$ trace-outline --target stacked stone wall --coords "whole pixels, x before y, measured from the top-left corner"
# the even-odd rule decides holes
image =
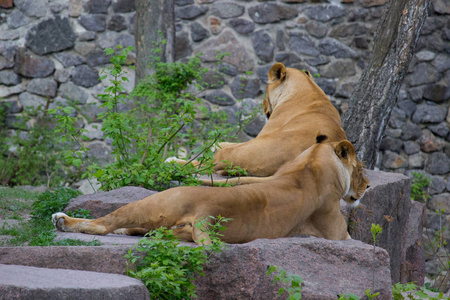
[[[321,76],[314,78],[341,113],[346,110],[349,98],[366,64],[372,48],[374,34],[386,0],[341,0],[317,1],[295,0],[261,1],[175,0],[176,32],[176,58],[181,59],[202,52],[202,62],[212,70],[204,78],[216,87],[207,91],[202,96],[210,107],[226,110],[232,122],[236,111],[242,108],[242,103],[255,107],[261,104],[267,81],[267,73],[273,62],[282,62],[287,66],[306,70]],[[85,122],[83,126],[90,131],[90,147],[94,156],[103,157],[111,151],[110,146],[103,139],[96,116],[100,102],[97,94],[103,91],[107,81],[98,81],[99,72],[109,62],[103,53],[104,49],[119,44],[127,46],[135,44],[133,35],[135,14],[134,0],[0,0],[0,98],[2,103],[9,103],[6,122],[10,135],[16,130],[14,124],[26,106],[45,106],[49,99],[50,108],[58,103],[65,104],[69,99],[79,101]],[[449,110],[450,88],[450,6],[446,0],[432,0],[428,18],[423,28],[412,63],[398,97],[398,104],[393,111],[381,148],[377,166],[381,170],[397,172],[411,176],[412,171],[425,173],[433,179],[430,188],[431,199],[428,203],[428,225],[432,235],[439,225],[439,217],[432,211],[440,205],[450,213],[450,155]],[[260,116],[245,129],[245,138],[255,137],[266,121]],[[217,68],[215,62],[216,50],[230,53]],[[129,69],[131,78],[127,89],[131,90],[134,84],[133,72]],[[241,88],[241,77],[245,77],[245,89]],[[450,215],[443,221],[450,224]],[[450,230],[445,237],[450,238]]]

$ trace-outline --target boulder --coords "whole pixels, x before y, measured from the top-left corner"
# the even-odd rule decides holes
[[[137,187],[123,187],[107,192],[99,192],[95,194],[85,195],[81,195],[74,199],[72,199],[64,211],[73,211],[79,209],[89,209],[91,216],[98,218],[104,216],[121,207],[129,203],[137,201],[156,193],[156,191],[152,191]]]
[[[0,265],[0,272],[9,276],[2,276],[0,280],[0,294],[7,299],[149,299],[149,294],[145,286],[140,280],[122,275],[60,269],[53,269],[32,267],[13,265]]]
[[[417,204],[414,204],[414,210],[411,209],[411,200],[409,199],[411,182],[410,178],[401,174],[376,171],[366,170],[367,175],[370,180],[370,187],[366,192],[359,207],[354,209],[345,206],[341,206],[344,215],[348,217],[349,231],[352,238],[362,241],[366,243],[373,244],[371,231],[371,224],[379,224],[383,229],[382,233],[377,237],[376,245],[387,250],[390,256],[390,265],[392,280],[394,283],[399,282],[405,278],[404,271],[408,268],[411,270],[422,270],[418,273],[411,275],[416,281],[423,282],[424,275],[422,267],[424,262],[422,258],[420,249],[412,250],[407,249],[414,249],[414,241],[421,241],[422,234],[418,228],[422,226],[421,212],[417,212],[421,209]],[[407,256],[407,251],[414,252]]]
[[[380,248],[371,246],[355,240],[339,241],[331,241],[312,237],[308,238],[295,237],[270,240],[260,239],[249,243],[229,245],[225,251],[213,256],[204,269],[205,276],[197,276],[196,281],[198,299],[275,299],[281,284],[272,285],[273,276],[266,275],[269,266],[275,265],[287,271],[288,275],[298,275],[303,279],[302,299],[336,299],[336,295],[350,293],[363,297],[364,291],[368,288],[380,293],[379,299],[390,299],[391,282],[389,268],[389,257],[386,251]],[[12,247],[0,248],[0,263],[17,264],[55,269],[63,268],[67,269],[122,274],[126,272],[126,261],[124,257],[130,246],[125,244],[114,246],[26,247]],[[375,288],[371,286],[373,273],[375,277]],[[72,238],[76,236],[89,236],[81,234],[71,234]],[[185,245],[195,245],[192,243],[181,243]],[[53,270],[57,274],[58,270]]]

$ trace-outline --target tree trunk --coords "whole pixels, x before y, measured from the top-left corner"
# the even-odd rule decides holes
[[[356,88],[351,97],[348,110],[344,114],[342,118],[343,127],[346,132],[348,138],[354,145],[359,157],[369,169],[373,169],[376,162],[379,147],[392,111],[397,101],[397,94],[405,76],[417,42],[422,27],[426,18],[430,0],[392,0],[387,3],[382,17],[379,22],[374,40],[374,49],[371,55],[370,60],[361,77]]]
[[[168,42],[163,46],[161,54],[161,61],[168,62],[174,61],[175,26],[174,25],[174,0],[135,0],[136,15],[134,32],[136,44],[136,66],[135,75],[136,73],[135,86],[142,79],[151,73],[151,69],[149,67],[151,52],[154,42],[159,42],[164,39]],[[162,35],[160,36],[159,31]]]

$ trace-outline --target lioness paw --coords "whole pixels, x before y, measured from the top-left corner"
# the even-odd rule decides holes
[[[58,230],[63,231],[62,228],[62,226],[64,222],[65,217],[69,217],[65,213],[59,212],[58,213],[52,214],[52,221],[54,225]]]

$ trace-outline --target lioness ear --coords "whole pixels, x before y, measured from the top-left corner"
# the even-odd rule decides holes
[[[317,143],[321,143],[329,138],[325,135],[323,135],[318,132],[316,137],[316,141]]]
[[[308,71],[304,71],[306,75],[312,78],[311,73]]]
[[[285,66],[281,63],[275,63],[271,68],[269,71],[268,76],[269,81],[268,82],[269,84],[274,83],[279,80],[281,80],[285,78],[286,74],[286,70]]]
[[[349,141],[345,140],[343,140],[337,144],[335,151],[336,155],[343,161],[347,163],[351,160],[355,160],[355,151],[353,146]]]

